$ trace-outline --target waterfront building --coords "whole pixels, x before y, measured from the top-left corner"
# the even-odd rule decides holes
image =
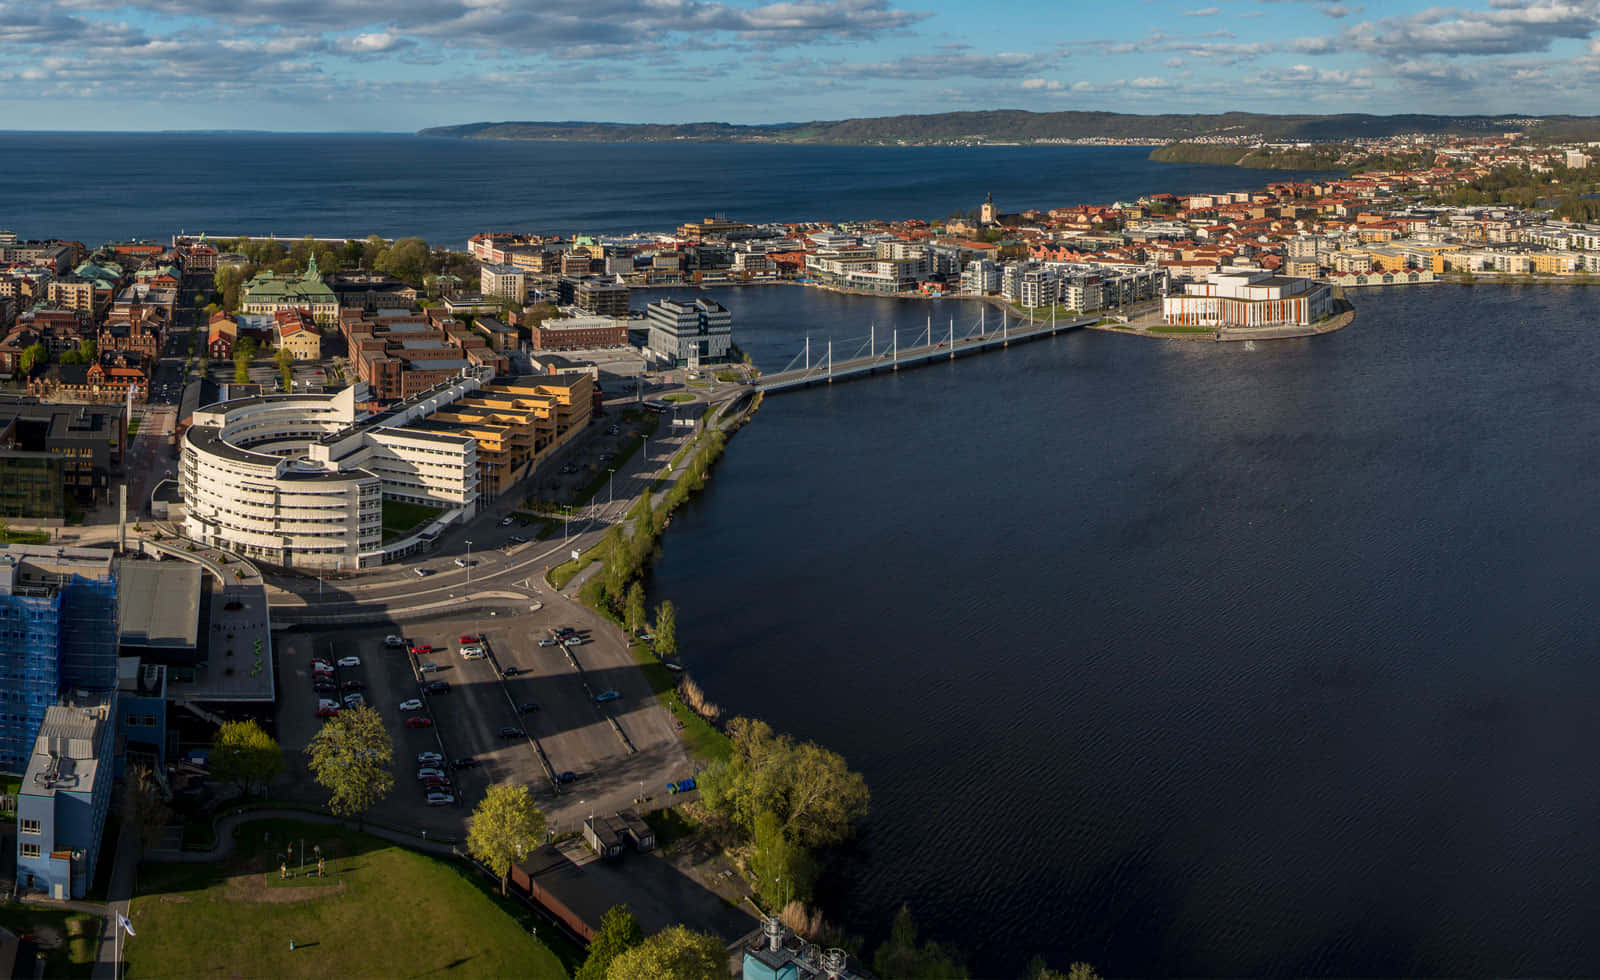
[[[592,418],[596,391],[591,376],[582,372],[545,376],[528,376],[484,386],[446,405],[412,426],[423,431],[452,433],[471,437],[476,442],[479,492],[482,500],[494,500],[525,477],[554,451],[584,430]]]
[[[962,292],[980,295],[998,292],[1001,286],[1001,267],[996,263],[988,259],[978,259],[968,263],[962,275],[961,288]]]
[[[647,348],[655,357],[675,366],[692,366],[706,362],[727,360],[730,354],[732,314],[717,302],[698,297],[690,303],[667,298],[648,305],[647,310],[649,325]]]
[[[572,303],[596,316],[626,319],[629,314],[630,288],[625,284],[599,279],[582,279],[573,285]]]
[[[304,274],[279,276],[270,272],[259,273],[245,284],[241,308],[243,313],[272,315],[281,311],[305,309],[317,324],[329,325],[337,322],[339,307],[338,297],[323,280],[317,266],[316,259],[313,255]]]
[[[47,713],[64,690],[107,691],[116,685],[118,641],[118,580],[110,550],[62,546],[0,545],[0,675],[5,682],[0,688],[0,772],[20,773],[27,769],[36,738]]]
[[[1205,326],[1263,327],[1294,325],[1304,326],[1333,312],[1332,287],[1314,280],[1277,275],[1269,271],[1229,269],[1211,275],[1206,281],[1187,284],[1183,293],[1166,297],[1163,301],[1162,321],[1167,324]]]
[[[41,891],[56,899],[83,898],[94,879],[115,774],[114,719],[118,693],[114,686],[106,692],[78,692],[46,709],[31,748],[21,786],[17,793],[17,885],[25,891]]]

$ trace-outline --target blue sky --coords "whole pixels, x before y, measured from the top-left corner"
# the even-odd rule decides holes
[[[0,0],[0,84],[7,95],[6,129],[152,129],[401,130],[481,119],[770,122],[991,108],[1145,111],[1600,113],[1600,0],[1474,0],[1460,5],[1332,0],[1114,0],[1094,3],[1003,0],[331,0]]]

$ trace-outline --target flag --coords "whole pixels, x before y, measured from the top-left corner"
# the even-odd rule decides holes
[[[124,931],[130,936],[136,936],[136,933],[129,919],[120,913],[117,913],[117,926]]]

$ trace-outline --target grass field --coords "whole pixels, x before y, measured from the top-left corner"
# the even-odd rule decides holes
[[[382,503],[382,515],[383,537],[385,542],[404,536],[419,526],[439,515],[442,510],[431,507],[386,499]]]
[[[564,978],[581,953],[564,945],[560,955],[530,936],[531,917],[516,904],[499,899],[486,882],[465,868],[336,826],[265,819],[240,826],[238,854],[222,863],[201,865],[148,863],[141,866],[131,917],[139,934],[125,942],[125,978],[227,976],[340,978],[418,976]],[[295,849],[291,870],[298,870],[299,842],[303,840],[309,864],[313,845],[321,846],[331,880],[284,882],[278,875],[286,846]]]
[[[0,543],[17,544],[47,544],[50,538],[49,532],[44,530],[22,530],[8,529],[0,533]]]

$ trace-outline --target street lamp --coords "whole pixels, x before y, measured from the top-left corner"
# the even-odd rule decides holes
[[[614,501],[614,481],[615,467],[608,469],[608,508]]]
[[[472,566],[471,557],[471,550],[472,542],[470,539],[465,541],[467,552],[466,564],[467,578],[467,583],[470,587]]]

